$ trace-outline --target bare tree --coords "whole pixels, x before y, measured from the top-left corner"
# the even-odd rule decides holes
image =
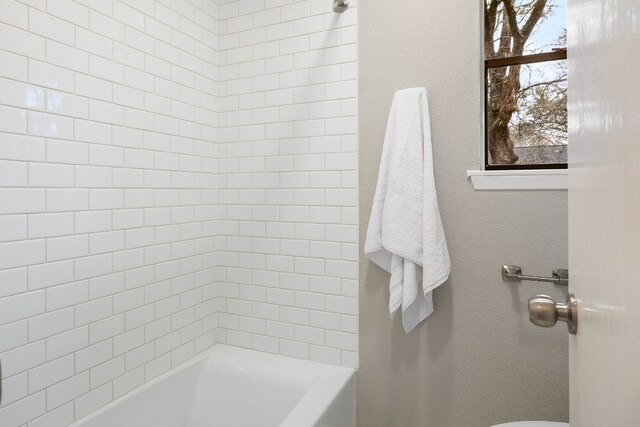
[[[552,67],[553,71],[542,81],[531,82],[531,69],[527,78],[522,79],[526,86],[522,87],[518,96],[518,110],[514,115],[510,130],[511,138],[518,140],[517,145],[521,147],[533,147],[556,146],[561,141],[566,141],[567,135],[567,71],[565,62],[561,62]]]
[[[522,55],[529,39],[540,20],[544,17],[548,0],[531,0],[516,6],[514,0],[485,0],[485,41],[484,46],[486,59],[502,58]],[[509,130],[509,124],[513,115],[518,109],[518,96],[521,91],[520,74],[522,65],[512,65],[508,67],[496,67],[489,70],[488,90],[490,95],[487,110],[489,151],[493,164],[514,164],[519,158],[514,152],[514,145]],[[495,38],[499,30],[499,39]]]

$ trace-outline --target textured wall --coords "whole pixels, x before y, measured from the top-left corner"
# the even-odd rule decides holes
[[[215,4],[208,0],[77,0],[0,1],[0,191],[0,355],[4,380],[0,425],[10,427],[23,425],[52,427],[67,425],[214,344],[217,321],[214,303],[215,106]]]
[[[435,313],[408,336],[403,332],[399,319],[391,321],[387,315],[388,274],[360,256],[360,369],[358,377],[358,424],[363,427],[483,427],[502,422],[525,419],[564,420],[568,417],[567,334],[564,326],[548,330],[535,327],[528,322],[525,306],[528,297],[540,291],[560,298],[565,290],[547,284],[525,283],[513,286],[502,282],[498,271],[502,263],[521,263],[525,272],[549,274],[551,267],[567,267],[567,192],[475,192],[464,171],[477,168],[481,130],[480,43],[480,7],[474,2],[455,0],[445,2],[414,0],[399,3],[380,0],[368,0],[359,6],[360,140],[361,240],[365,236],[377,174],[387,114],[395,89],[424,85],[429,89],[433,131],[435,169],[441,210],[452,259],[451,279],[435,292]]]
[[[219,223],[217,240],[220,260],[217,276],[220,300],[220,339],[230,344],[328,363],[357,367],[357,285],[358,263],[357,121],[356,4],[343,14],[333,13],[330,0],[242,0],[220,2],[221,29],[219,61],[221,124],[220,128]]]

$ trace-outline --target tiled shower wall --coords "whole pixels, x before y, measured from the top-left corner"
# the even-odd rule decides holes
[[[220,3],[219,105],[222,116],[219,135],[223,157],[219,166],[218,210],[220,219],[216,247],[220,252],[216,278],[223,312],[220,316],[221,342],[312,360],[355,367],[357,363],[357,261],[358,257],[356,4],[354,0],[345,14],[333,13],[330,0],[241,0]]]
[[[244,0],[217,4],[212,0],[0,0],[0,352],[4,381],[0,426],[64,426],[218,342],[349,366],[357,366],[357,229],[356,50],[355,1],[344,15],[333,14],[330,0]]]
[[[49,427],[64,426],[187,359],[215,342],[214,232],[215,228],[215,106],[216,4],[208,0],[0,0],[0,16],[0,216],[0,355],[4,380],[0,425],[7,427],[23,425]]]

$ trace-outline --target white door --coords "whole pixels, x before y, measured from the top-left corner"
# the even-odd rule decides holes
[[[569,242],[570,290],[578,298],[579,316],[578,334],[570,337],[570,415],[572,427],[640,427],[640,0],[569,0],[568,30],[569,38],[569,123],[570,127],[569,210]]]

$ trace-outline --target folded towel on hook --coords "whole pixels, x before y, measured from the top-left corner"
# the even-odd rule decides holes
[[[448,279],[450,271],[450,260],[437,200],[433,163],[430,122],[427,92],[425,88],[412,88],[395,92],[387,125],[376,190],[364,248],[366,256],[379,266],[391,273],[389,311],[392,319],[398,309],[402,307],[402,323],[407,334],[433,312],[432,291]]]

